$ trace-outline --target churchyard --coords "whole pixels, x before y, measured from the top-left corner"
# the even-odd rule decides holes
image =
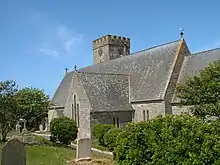
[[[86,129],[80,129],[76,121],[67,117],[54,118],[48,128],[46,113],[48,110],[49,100],[41,90],[31,88],[27,88],[17,91],[15,83],[11,81],[0,82],[0,114],[1,148],[1,165],[38,165],[42,164],[51,165],[73,165],[77,164],[88,165],[144,165],[148,164],[155,165],[169,164],[200,165],[215,165],[220,164],[220,122],[219,118],[220,114],[220,97],[219,93],[220,89],[220,60],[201,71],[201,75],[191,78],[184,83],[179,85],[177,89],[178,97],[182,99],[181,106],[186,106],[190,105],[190,114],[170,115],[160,115],[152,119],[146,121],[132,122],[128,123],[124,128],[119,128],[112,124],[98,124],[90,125],[89,116],[90,114],[86,112],[84,118],[79,118],[79,123],[85,124]],[[108,150],[104,152],[96,149]],[[89,119],[86,122],[85,118]]]
[[[0,155],[1,165],[41,165],[39,164],[46,165],[75,165],[76,148],[74,147],[54,144],[41,136],[26,134],[26,135],[21,136],[25,138],[23,138],[17,136],[17,135],[12,138],[6,143],[5,144],[1,143],[0,148],[1,146]],[[97,165],[111,165],[113,161],[111,157],[97,154],[98,153],[93,153],[92,158],[94,159],[92,164]],[[21,141],[26,140],[26,144],[21,142]]]

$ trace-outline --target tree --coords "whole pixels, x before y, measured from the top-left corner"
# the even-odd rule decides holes
[[[220,163],[220,122],[216,121],[209,124],[203,120],[193,116],[182,115],[178,116],[167,115],[165,118],[161,116],[146,122],[131,123],[127,126],[122,131],[118,136],[116,142],[116,147],[114,151],[115,159],[118,165],[144,165],[148,164],[153,165],[165,165],[169,164],[182,165],[192,165],[190,164],[199,165],[214,165]]]
[[[199,75],[192,77],[190,77],[184,82],[177,87],[177,95],[181,100],[181,104],[184,105],[192,105],[192,106],[191,110],[193,114],[200,117],[204,117],[207,115],[216,116],[220,116],[220,61],[215,61],[201,71]]]
[[[0,126],[2,138],[1,140],[5,143],[6,139],[8,133],[13,126],[14,128],[14,126],[16,122],[16,113],[17,107],[16,100],[15,96],[18,89],[15,81],[9,80],[8,81],[4,81],[0,82]]]
[[[43,92],[45,91],[35,88],[27,88],[27,87],[20,90],[16,93],[16,98],[18,106],[17,119],[18,119],[22,118],[27,120],[27,127],[30,129],[38,129],[40,124],[42,123],[47,115],[49,104],[49,97]]]
[[[60,117],[62,118],[54,118],[51,122],[51,140],[55,142],[59,141],[60,143],[68,145],[70,142],[75,140],[77,136],[77,129],[76,122],[73,120],[69,118],[65,117]]]

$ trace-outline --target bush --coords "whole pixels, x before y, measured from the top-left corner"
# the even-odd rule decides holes
[[[75,140],[77,136],[77,129],[76,122],[73,120],[69,118],[65,117],[60,117],[62,118],[56,118],[52,120],[51,125],[51,135],[50,139],[55,142],[58,141],[63,144],[67,144],[66,145],[70,144],[70,142]]]
[[[127,126],[123,130],[118,136],[116,143],[117,146],[114,151],[115,159],[118,165],[144,165],[149,164],[153,165],[170,164],[201,165],[205,165],[220,164],[220,122],[214,122],[209,124],[195,117],[182,115],[180,116],[173,116],[159,117],[148,122],[131,123]]]
[[[107,146],[108,150],[113,151],[116,146],[116,139],[118,135],[121,131],[121,129],[114,127],[112,128],[108,131],[105,133],[104,138],[103,136],[105,146]]]
[[[36,146],[37,145],[41,145],[52,146],[53,144],[51,141],[43,137],[35,135]]]
[[[113,126],[114,125],[106,124],[95,124],[93,127],[92,131],[93,135],[98,141],[100,145],[105,146],[103,136],[104,138],[105,133],[109,131]]]

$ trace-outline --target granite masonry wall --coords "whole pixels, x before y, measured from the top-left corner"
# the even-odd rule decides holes
[[[173,105],[172,108],[173,114],[176,115],[181,115],[179,114],[184,113],[191,114],[190,111],[190,107],[192,106],[185,106]]]
[[[173,114],[172,110],[172,106],[171,104],[173,96],[174,95],[178,80],[181,70],[181,69],[184,59],[185,56],[190,54],[189,49],[188,49],[186,44],[184,40],[182,40],[180,44],[176,53],[176,56],[173,65],[173,69],[169,80],[168,81],[167,89],[165,95],[164,100],[165,98],[165,113],[168,114]]]
[[[117,121],[117,117],[119,121],[119,127],[123,127],[126,123],[131,122],[132,122],[132,117],[133,111],[125,111],[123,112],[100,112],[92,113],[91,116],[91,122],[92,120],[91,124],[99,123],[112,124],[113,122],[114,119],[115,121],[116,126],[117,124],[116,125]]]
[[[164,116],[165,114],[165,102],[163,101],[159,102],[148,103],[144,103],[136,104],[138,103],[132,104],[132,105],[135,110],[134,112],[133,119],[134,122],[139,121],[143,121],[145,116],[145,120],[151,119],[157,117],[159,115],[160,115]]]

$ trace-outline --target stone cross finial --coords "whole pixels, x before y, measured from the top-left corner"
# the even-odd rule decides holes
[[[65,73],[67,74],[68,73],[68,69],[66,67],[65,69]]]
[[[77,66],[75,64],[74,69],[76,72],[77,70]]]
[[[180,28],[180,31],[181,39],[185,38],[184,37],[184,29]]]

